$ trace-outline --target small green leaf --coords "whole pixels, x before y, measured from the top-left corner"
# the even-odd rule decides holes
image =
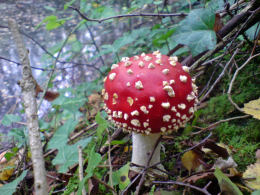
[[[126,188],[130,182],[130,180],[128,176],[129,169],[130,167],[130,163],[128,163],[122,167],[118,170],[112,173],[114,174],[112,174],[113,184],[114,186],[119,184],[120,191],[121,190],[122,190]]]
[[[78,146],[80,146],[83,148],[85,148],[91,140],[92,139],[90,136],[89,138],[82,140],[78,141],[76,144],[70,145],[65,145],[59,149],[57,156],[53,159],[52,164],[55,165],[59,165],[59,169],[58,172],[63,173],[65,173],[69,167],[77,163],[78,163]]]
[[[88,165],[86,171],[87,175],[86,177],[87,179],[91,177],[92,177],[92,176],[94,172],[94,170],[99,163],[101,162],[102,158],[100,154],[95,152],[95,146],[93,146],[89,155],[88,160]]]
[[[45,17],[43,21],[38,24],[35,28],[37,29],[44,23],[46,23],[46,29],[48,30],[52,30],[57,28],[65,23],[68,18],[66,19],[67,18],[63,19],[58,19],[57,16],[53,15],[52,15]]]
[[[111,145],[119,145],[127,143],[127,140],[112,140],[111,143]]]
[[[251,27],[246,31],[246,34],[251,41],[255,40],[256,39],[258,34],[259,34],[260,28],[260,22],[257,23]]]
[[[13,123],[21,121],[21,117],[17,115],[11,114],[5,114],[1,122],[4,126],[9,126]]]
[[[214,174],[218,181],[221,191],[224,195],[224,193],[235,195],[243,195],[242,193],[236,185],[224,174],[223,174],[219,168],[216,168]]]
[[[19,183],[23,180],[27,173],[27,169],[26,171],[22,171],[24,172],[18,177],[16,179],[9,183],[4,185],[5,186],[0,187],[0,194],[11,195],[16,191],[16,188]]]
[[[7,152],[4,156],[8,162],[13,156],[15,156],[15,153],[11,152]]]
[[[187,45],[193,55],[196,55],[204,51],[209,50],[214,48],[216,44],[216,35],[213,29],[214,28],[215,18],[215,13],[209,9],[198,9],[191,11],[187,17],[183,20],[180,22],[179,27],[173,35],[171,40],[177,43]]]
[[[75,2],[77,0],[72,0],[68,2],[64,5],[64,10],[65,10]]]
[[[58,128],[58,129],[53,136],[49,142],[48,145],[47,149],[60,149],[64,147],[67,143],[67,140],[69,135],[75,128],[78,122],[72,119],[69,119],[64,125]]]

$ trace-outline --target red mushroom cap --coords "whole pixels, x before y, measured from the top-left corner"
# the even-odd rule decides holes
[[[134,56],[130,58],[126,57],[122,58],[121,62],[112,65],[111,70],[105,80],[103,93],[104,97],[105,109],[110,119],[117,125],[128,131],[134,131],[147,134],[152,133],[171,133],[172,131],[184,126],[188,120],[192,117],[196,109],[197,97],[197,86],[195,85],[188,72],[189,71],[188,67],[181,65],[178,61],[177,57],[170,57],[163,55],[158,51],[148,54],[143,53],[138,56]]]

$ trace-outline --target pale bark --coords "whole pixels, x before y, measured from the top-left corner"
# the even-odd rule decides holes
[[[21,79],[20,84],[22,91],[22,96],[25,113],[26,114],[27,126],[29,133],[29,138],[34,174],[34,179],[35,195],[47,195],[48,191],[46,179],[46,174],[44,161],[39,129],[38,120],[37,110],[36,93],[35,91],[36,83],[32,75],[28,53],[23,40],[19,32],[17,24],[15,20],[11,19],[10,18],[9,22],[9,28],[11,32],[18,51],[18,52],[22,66],[22,81]]]

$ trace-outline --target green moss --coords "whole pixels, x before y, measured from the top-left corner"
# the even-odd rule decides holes
[[[234,111],[234,107],[232,105],[229,101],[227,95],[225,94],[226,95],[222,95],[215,97],[213,97],[209,100],[208,105],[204,110],[203,108],[201,115],[204,119],[204,120],[209,122],[214,121],[224,118],[222,117]]]
[[[232,149],[233,153],[232,155],[235,161],[238,165],[238,169],[243,171],[246,167],[248,165],[255,162],[255,153],[256,149],[260,146],[259,139],[260,141],[260,122],[259,120],[251,119],[242,119],[244,120],[223,123],[216,129],[216,133],[219,138],[219,141],[224,143],[226,144]]]
[[[76,191],[77,191],[79,183],[78,177],[79,176],[75,175],[69,179],[69,183],[67,184],[66,189],[64,192],[64,195],[68,195]]]

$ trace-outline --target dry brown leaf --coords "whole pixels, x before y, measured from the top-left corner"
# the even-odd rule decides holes
[[[183,182],[194,183],[200,179],[209,178],[213,176],[215,174],[211,171],[209,172],[205,172],[196,174],[188,177],[183,180]]]
[[[53,101],[58,97],[59,97],[60,94],[57,92],[50,91],[46,91],[46,92],[44,96],[44,100],[45,99],[48,101]],[[35,81],[36,83],[36,95],[37,97],[39,93],[43,92],[43,90],[39,84]]]
[[[99,184],[96,179],[92,178],[91,177],[88,181],[88,194],[98,194],[98,193],[99,189],[98,191]]]
[[[223,23],[221,19],[221,17],[219,13],[216,13],[215,15],[215,19],[214,28],[213,28],[216,33],[223,27]]]

